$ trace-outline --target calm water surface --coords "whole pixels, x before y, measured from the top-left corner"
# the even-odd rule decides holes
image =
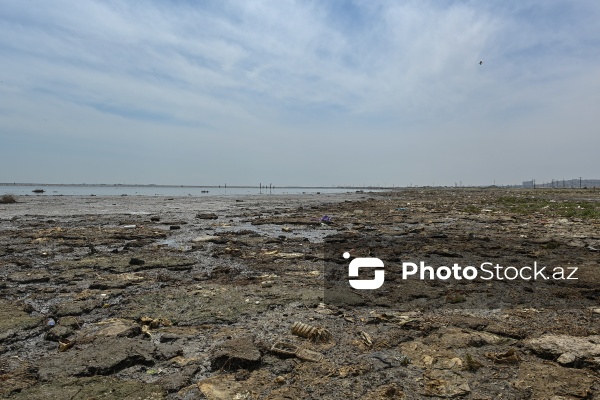
[[[77,196],[118,196],[125,195],[132,196],[136,195],[151,196],[208,196],[231,195],[288,194],[344,193],[357,191],[356,189],[338,188],[270,188],[232,187],[192,187],[170,186],[131,186],[121,185],[117,186],[101,185],[97,186],[89,185],[82,186],[68,185],[40,185],[36,186],[16,185],[0,185],[0,195],[11,194],[18,196],[30,195],[35,196],[50,196],[54,195]],[[45,193],[33,193],[37,189],[42,189]]]

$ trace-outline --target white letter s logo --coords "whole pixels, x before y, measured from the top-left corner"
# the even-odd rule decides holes
[[[349,277],[358,277],[358,272],[359,268],[384,268],[384,262],[378,258],[370,258],[356,258],[351,261],[349,265]],[[377,269],[375,272],[375,278],[371,280],[349,280],[350,285],[355,289],[359,289],[363,290],[366,289],[371,290],[380,288],[384,282],[384,269]]]

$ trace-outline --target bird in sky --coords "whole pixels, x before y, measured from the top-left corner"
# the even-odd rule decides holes
[[[480,60],[479,65],[482,65],[483,63],[483,61],[481,61]]]

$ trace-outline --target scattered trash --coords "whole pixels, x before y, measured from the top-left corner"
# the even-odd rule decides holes
[[[321,217],[320,222],[323,224],[329,225],[329,224],[333,223],[333,221],[331,217],[327,215],[323,215],[325,216]]]
[[[46,324],[48,326],[55,326],[56,323],[54,319],[52,318],[48,318]]]
[[[279,341],[272,345],[271,351],[275,353],[283,356],[290,357],[294,356],[305,361],[318,362],[322,361],[324,357],[321,353],[308,349],[302,348],[290,343],[282,341]]]
[[[303,360],[307,361],[316,362],[320,362],[325,358],[322,354],[315,351],[303,348],[300,348],[296,353],[296,357]]]
[[[178,230],[182,228],[178,225],[171,225],[170,228],[170,230]]]
[[[490,352],[485,354],[485,357],[491,360],[495,363],[502,364],[517,364],[521,360],[519,356],[514,349],[510,349],[503,353],[492,353]]]
[[[74,346],[74,341],[72,341],[65,339],[63,339],[59,341],[58,351],[61,352],[67,351],[69,349]]]
[[[261,287],[264,288],[272,287],[274,282],[275,281],[264,281],[262,282],[261,283]]]
[[[153,369],[148,369],[146,372],[146,374],[151,375],[156,375],[161,373],[162,371],[162,369],[155,369],[151,368]]]
[[[279,341],[275,343],[274,343],[271,349],[271,351],[277,354],[284,356],[290,357],[295,356],[298,350],[299,350],[298,346],[292,344],[287,342]]]
[[[136,227],[136,225],[124,225],[123,228],[126,229],[135,229]]]
[[[292,326],[291,330],[293,334],[310,339],[314,341],[326,342],[332,339],[332,335],[327,329],[313,326],[299,322],[295,322]]]
[[[371,348],[373,345],[373,341],[371,337],[368,333],[364,331],[360,331],[359,334],[363,343],[369,348]]]
[[[284,232],[293,232],[293,229],[289,227],[282,227],[281,231],[282,230]]]
[[[141,324],[147,326],[151,329],[155,329],[161,326],[168,327],[166,326],[171,326],[172,324],[170,320],[165,318],[153,318],[145,316],[144,316],[140,318],[140,320]]]

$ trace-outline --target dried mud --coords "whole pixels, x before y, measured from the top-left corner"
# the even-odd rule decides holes
[[[415,399],[427,398],[502,399],[600,399],[600,264],[600,193],[588,190],[459,189],[409,189],[386,193],[352,193],[341,195],[259,196],[209,198],[24,196],[16,204],[0,204],[0,397],[12,399]],[[578,266],[578,280],[564,284],[484,282],[404,282],[390,274],[387,289],[374,298],[350,296],[338,303],[330,301],[323,285],[328,262],[347,272],[347,267],[334,256],[346,247],[355,256],[378,256],[394,267],[404,260],[422,260],[432,265],[475,264],[484,260],[505,265],[522,265],[536,261],[553,266]],[[335,243],[334,255],[328,253],[327,243]]]

